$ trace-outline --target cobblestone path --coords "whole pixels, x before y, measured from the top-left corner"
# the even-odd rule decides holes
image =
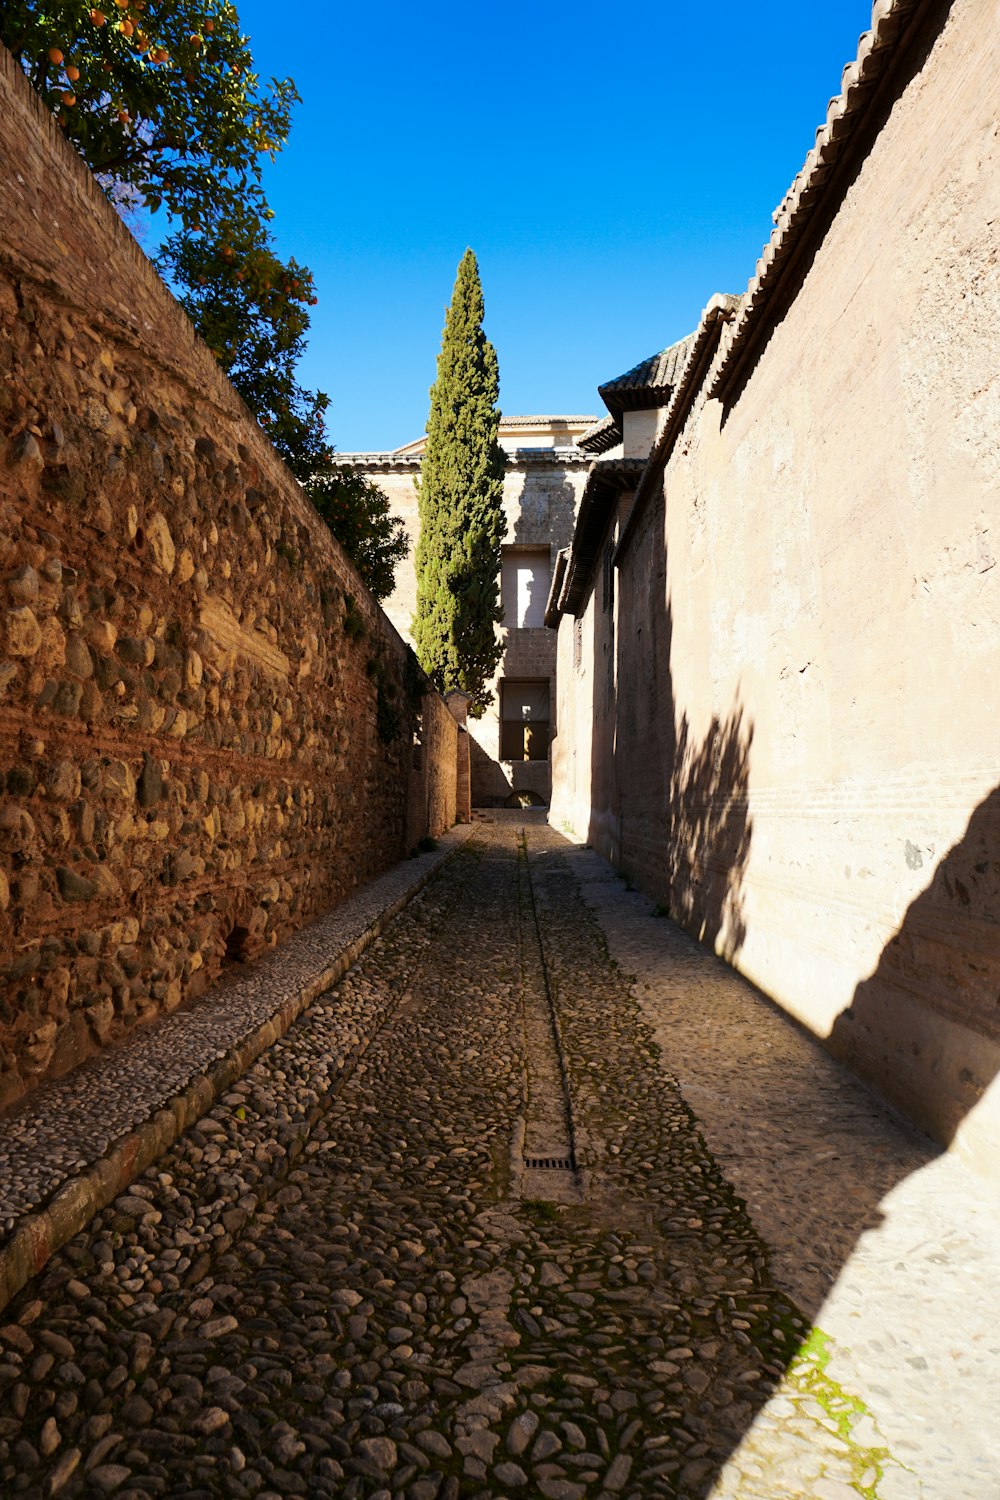
[[[4,1496],[241,1497],[331,1496],[450,1500],[460,1497],[730,1497],[734,1500],[906,1500],[923,1494],[916,1476],[893,1457],[869,1409],[828,1377],[823,1341],[771,1274],[769,1254],[663,1062],[654,1027],[616,964],[557,834],[533,826],[524,853],[513,827],[484,825],[331,993],[316,1004],[213,1110],[8,1306],[0,1333],[0,1491]]]

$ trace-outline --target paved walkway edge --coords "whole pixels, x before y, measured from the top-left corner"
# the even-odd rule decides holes
[[[420,859],[411,879],[368,923],[362,931],[333,951],[327,963],[296,983],[295,991],[284,999],[268,1020],[250,1029],[243,1039],[152,1114],[151,1118],[117,1140],[96,1162],[64,1183],[44,1208],[23,1218],[0,1248],[0,1311],[44,1266],[51,1256],[119,1195],[185,1131],[210,1109],[220,1095],[245,1073],[263,1052],[276,1043],[312,1002],[331,988],[442,866],[470,838],[475,825],[460,825],[441,836],[439,850]],[[362,900],[390,878],[407,869],[407,860],[377,879],[329,914],[342,921],[352,902]],[[317,923],[290,938],[273,958],[288,956],[305,937],[315,937]]]

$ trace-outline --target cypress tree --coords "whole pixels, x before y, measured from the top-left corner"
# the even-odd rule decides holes
[[[413,630],[416,653],[421,665],[442,692],[459,689],[470,695],[470,713],[481,716],[489,700],[487,689],[503,650],[494,630],[501,617],[499,594],[500,550],[506,527],[502,504],[504,455],[498,441],[498,359],[482,328],[484,304],[476,257],[467,249],[458,268],[451,304],[447,311],[430,410],[419,492],[420,533],[416,550],[417,598]]]

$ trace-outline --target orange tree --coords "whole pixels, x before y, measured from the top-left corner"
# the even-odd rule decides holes
[[[239,203],[262,220],[269,216],[261,184],[261,158],[275,155],[287,138],[291,107],[298,97],[292,80],[274,80],[262,87],[234,5],[192,0],[107,0],[106,7],[93,7],[84,0],[5,0],[0,10],[0,36],[95,174],[136,189],[151,212],[162,206],[187,231],[209,230]]]
[[[215,233],[194,235],[181,230],[167,239],[159,256],[160,265],[173,283],[183,307],[291,470],[304,485],[313,474],[328,468],[332,450],[326,437],[324,416],[329,403],[325,394],[304,389],[296,379],[296,366],[304,350],[309,323],[308,307],[316,301],[311,273],[293,259],[283,263],[274,253],[266,227],[250,214],[238,212],[215,226]]]
[[[300,386],[295,375],[316,297],[309,269],[277,255],[268,226],[271,216],[261,182],[262,164],[284,146],[297,93],[292,79],[260,81],[234,5],[216,0],[99,0],[4,0],[0,8],[0,37],[114,201],[167,212],[170,230],[156,261],[207,343],[293,472],[307,487],[313,475],[325,475],[321,511],[350,555],[361,533],[367,534],[365,559],[374,545],[384,566],[399,555],[398,537],[384,536],[385,516],[373,485],[369,498],[376,508],[369,527],[364,524],[362,491],[335,471],[323,421],[329,398]],[[344,487],[344,504],[330,503],[339,483]]]
[[[252,410],[374,596],[381,601],[392,592],[395,568],[409,550],[402,522],[391,515],[387,497],[374,483],[352,470],[337,467],[325,431],[326,395],[301,388],[294,374],[309,323],[306,306],[315,301],[309,272],[292,260],[283,265],[272,253],[266,233],[245,217],[222,223],[215,238],[179,234],[163,247],[176,283],[182,288],[181,300],[229,376]]]
[[[354,563],[361,577],[375,598],[381,601],[393,591],[395,566],[408,554],[408,539],[401,520],[391,515],[388,498],[374,483],[355,471],[330,469],[314,475],[308,487],[313,504]]]

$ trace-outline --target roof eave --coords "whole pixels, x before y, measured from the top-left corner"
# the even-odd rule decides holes
[[[600,542],[607,528],[613,510],[621,494],[633,488],[643,470],[642,460],[613,459],[596,461],[590,472],[581,501],[557,604],[553,606],[560,613],[578,613],[584,601],[597,556]]]
[[[841,93],[831,100],[824,123],[817,129],[815,144],[774,215],[775,227],[759,259],[730,336],[715,369],[708,397],[722,399],[733,389],[767,326],[777,293],[794,261],[798,260],[821,223],[820,207],[828,207],[831,193],[844,191],[845,174],[837,170],[864,121],[871,115],[874,102],[883,92],[879,85],[916,30],[917,13],[926,9],[927,0],[874,0],[871,29],[860,37],[857,58],[843,69]]]
[[[676,384],[677,377],[687,358],[687,346],[692,335],[686,335],[663,350],[641,361],[623,374],[598,386],[598,392],[610,412],[619,419],[625,411],[649,410],[666,405]]]
[[[561,611],[559,607],[559,600],[570,552],[570,548],[562,548],[557,553],[545,609],[544,618],[545,627],[557,630],[561,616]]]
[[[724,329],[736,315],[740,305],[740,298],[725,294],[715,294],[705,307],[691,343],[687,361],[680,375],[659,436],[644,467],[616,548],[614,561],[617,566],[634,533],[639,518],[668,460],[675,441],[699,392],[711,370],[718,343]]]
[[[622,432],[620,421],[611,414],[596,424],[578,440],[577,446],[582,450],[593,455],[605,453],[622,442]]]

